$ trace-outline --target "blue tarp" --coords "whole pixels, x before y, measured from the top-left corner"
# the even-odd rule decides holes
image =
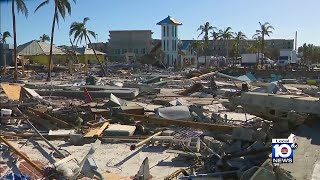
[[[12,173],[9,174],[5,176],[3,180],[31,180],[31,177],[27,175],[17,174],[16,174],[12,172]]]

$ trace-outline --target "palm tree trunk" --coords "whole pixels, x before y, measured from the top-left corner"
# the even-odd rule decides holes
[[[17,56],[17,49],[16,34],[16,24],[15,9],[15,0],[12,0],[12,10],[13,26],[13,30],[14,46],[14,65],[15,63],[14,79],[17,80],[18,78],[18,71]]]
[[[58,7],[58,3],[57,0],[55,0],[55,7],[52,26],[51,32],[50,47],[49,61],[48,68],[48,74],[47,81],[51,81],[51,74],[52,64],[53,44],[54,34],[57,14]]]
[[[197,54],[197,68],[199,68],[199,60],[198,51]]]
[[[6,54],[4,52],[4,47],[3,49],[3,53],[4,67],[4,73],[5,75],[7,71],[6,67],[7,69],[7,67],[6,63],[7,65],[6,60]]]
[[[262,45],[261,49],[261,53],[265,54],[264,53],[265,45],[264,34],[262,34],[262,43],[261,47]]]
[[[92,49],[95,55],[95,56],[99,63],[103,71],[105,77],[106,76],[107,76],[106,70],[105,70],[103,65],[99,58],[98,57],[95,50],[92,45],[91,41],[88,35],[87,36],[90,46]]]
[[[206,49],[204,54],[205,56],[205,67],[207,67],[207,50]]]
[[[229,45],[228,38],[226,42],[227,46],[227,58],[226,58],[228,62],[229,54]]]

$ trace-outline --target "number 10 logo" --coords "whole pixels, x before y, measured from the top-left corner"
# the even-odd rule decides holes
[[[273,154],[272,152],[273,158],[292,158],[293,156],[293,151],[290,145],[288,144],[276,144],[274,145],[273,146]]]

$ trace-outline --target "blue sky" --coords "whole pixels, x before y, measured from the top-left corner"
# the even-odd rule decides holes
[[[154,31],[153,38],[160,38],[160,27],[155,24],[169,15],[183,23],[179,30],[179,35],[180,39],[190,39],[197,38],[199,32],[195,31],[200,25],[208,21],[213,25],[222,29],[229,26],[235,31],[243,31],[249,38],[254,34],[259,25],[258,22],[268,22],[276,28],[271,38],[294,38],[295,31],[298,31],[298,45],[305,43],[312,43],[316,45],[320,45],[320,13],[319,9],[320,5],[320,0],[308,0],[304,1],[296,0],[270,0],[266,1],[250,0],[162,0],[77,0],[76,4],[72,4],[72,15],[66,17],[65,21],[60,20],[60,28],[56,30],[54,43],[59,45],[64,44],[69,44],[69,40],[68,33],[70,24],[75,21],[81,21],[85,16],[90,18],[87,24],[88,28],[94,31],[98,34],[98,40],[104,42],[108,41],[108,30],[121,30],[148,29]],[[27,42],[33,39],[37,39],[44,33],[50,35],[53,12],[53,0],[36,13],[34,13],[35,7],[43,1],[41,0],[25,0],[27,6],[29,10],[29,15],[27,19],[21,15],[17,15],[17,37],[18,45]],[[11,3],[1,2],[1,21],[0,28],[1,32],[8,30],[12,33]],[[12,44],[12,38],[7,41]]]

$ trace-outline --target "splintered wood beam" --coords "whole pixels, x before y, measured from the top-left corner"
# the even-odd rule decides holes
[[[52,123],[53,123],[60,127],[66,128],[70,128],[72,126],[66,122],[55,117],[49,115],[45,113],[41,112],[36,109],[30,108],[27,109],[33,112],[43,118],[51,122]]]
[[[119,115],[133,117],[135,121],[144,121],[160,125],[169,126],[174,125],[184,127],[190,127],[190,128],[206,130],[218,132],[222,132],[226,133],[228,132],[232,132],[233,129],[238,127],[240,126],[223,125],[217,124],[203,123],[199,122],[195,122],[188,120],[172,120],[160,118],[144,116],[145,115],[138,115],[122,113],[119,113]]]
[[[5,139],[4,137],[0,136],[0,141],[4,142],[7,146],[17,154],[23,159],[27,162],[36,170],[40,173],[43,174],[42,168],[40,167],[29,159],[25,154],[21,152]]]

